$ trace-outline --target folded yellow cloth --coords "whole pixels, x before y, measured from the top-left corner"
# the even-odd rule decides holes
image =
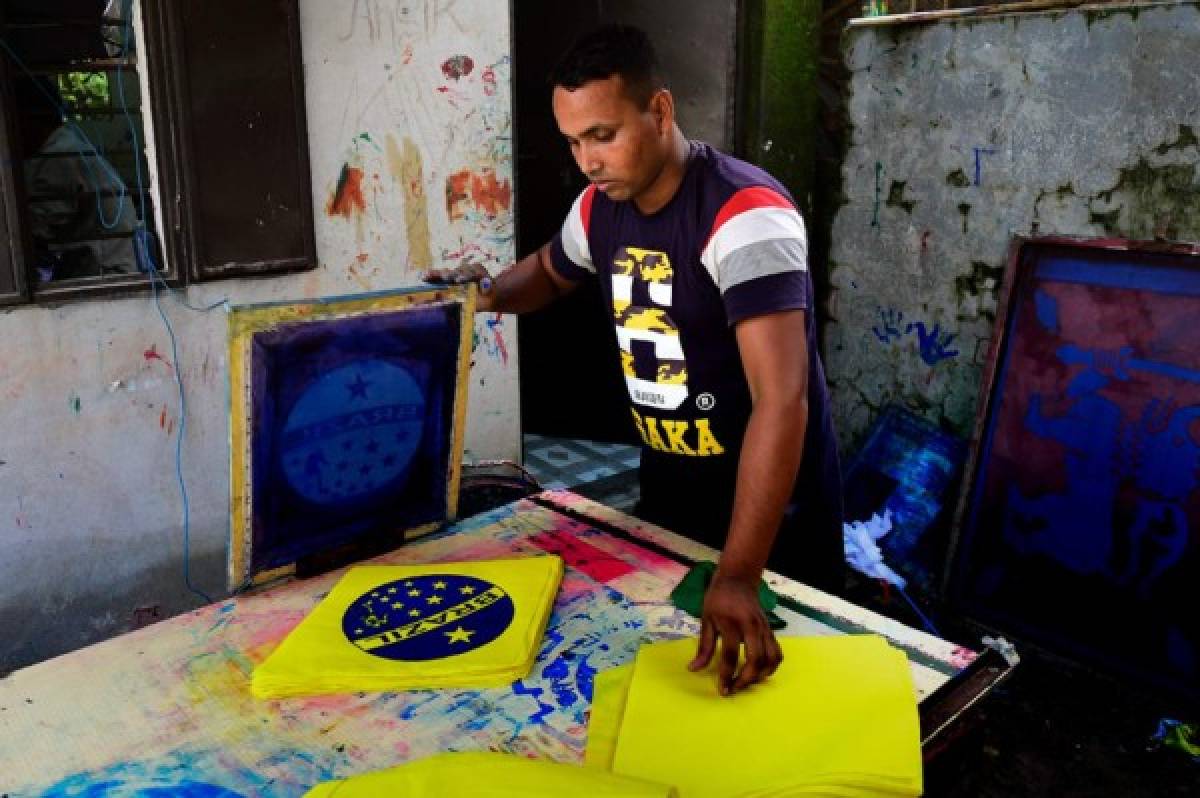
[[[787,796],[854,798],[861,796],[919,796],[923,788],[916,698],[906,656],[878,636],[840,636],[780,639],[785,661],[769,681],[727,698],[716,695],[715,666],[694,675],[685,668],[697,649],[693,638],[643,646],[632,666],[596,678],[586,762],[601,768],[610,762],[613,773],[677,785],[682,798],[780,798]]]
[[[409,798],[455,798],[459,796],[478,798],[629,798],[676,798],[678,793],[672,788],[596,770],[526,758],[510,754],[483,752],[465,752],[439,755],[387,770],[317,785],[306,794],[305,798],[382,798],[390,796]]]
[[[585,763],[587,767],[611,771],[616,750],[617,740],[633,674],[633,665],[629,664],[599,672],[594,676],[593,693],[585,752]]]
[[[513,559],[403,566],[362,566],[349,569],[331,591],[252,674],[252,693],[259,698],[346,692],[454,687],[484,688],[504,685],[528,675],[538,652],[563,573],[563,563],[556,555]]]

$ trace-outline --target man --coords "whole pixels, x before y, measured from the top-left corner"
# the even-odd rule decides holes
[[[632,418],[643,441],[640,516],[724,550],[705,598],[699,647],[691,669],[707,667],[720,640],[719,689],[724,696],[768,677],[780,665],[781,652],[757,599],[757,585],[766,564],[818,587],[840,592],[843,574],[840,474],[822,367],[816,352],[804,225],[786,190],[765,172],[684,137],[675,121],[673,97],[659,79],[653,48],[644,32],[610,25],[579,40],[552,74],[554,116],[590,186],[576,199],[559,236],[500,275],[481,294],[481,310],[522,313],[540,308],[596,276],[613,309],[622,365],[632,401]],[[480,266],[429,274],[432,280],[484,279]],[[746,659],[738,669],[740,647]]]

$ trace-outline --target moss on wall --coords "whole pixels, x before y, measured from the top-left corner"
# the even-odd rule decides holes
[[[819,60],[819,38],[821,7],[819,0],[749,0],[743,5],[741,78],[739,84],[738,152],[744,158],[763,167],[787,187],[806,213],[812,210],[808,199],[813,187],[816,124],[818,103],[816,83]]]

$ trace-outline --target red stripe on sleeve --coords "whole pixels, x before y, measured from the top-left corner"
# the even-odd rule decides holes
[[[590,227],[590,216],[594,197],[596,189],[595,185],[589,185],[585,190],[582,198],[580,210],[582,218],[582,224],[585,235],[585,237],[589,235]]]
[[[790,209],[794,209],[794,205],[785,197],[777,192],[765,186],[755,186],[742,189],[734,193],[721,208],[717,214],[712,228],[702,250],[708,246],[712,238],[725,223],[735,216],[746,211],[766,207],[774,207]]]

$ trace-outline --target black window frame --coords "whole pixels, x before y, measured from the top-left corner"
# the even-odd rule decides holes
[[[171,267],[158,278],[171,288],[220,279],[299,272],[316,268],[315,224],[310,172],[298,0],[135,0],[143,20],[137,69],[149,90],[142,103],[144,118],[152,121],[153,137],[143,128],[141,148],[155,164],[154,202],[155,260]],[[283,140],[294,144],[284,175],[263,173],[264,181],[285,180],[282,192],[290,205],[288,223],[292,251],[285,257],[259,256],[265,239],[249,240],[243,258],[214,264],[205,247],[226,233],[200,210],[205,190],[210,198],[224,188],[197,159],[196,139],[204,135],[202,114],[192,112],[192,94],[205,77],[204,61],[210,48],[189,40],[188,24],[213,30],[215,25],[239,25],[239,12],[254,18],[250,24],[269,25],[269,52],[288,59],[286,89],[258,95],[265,105],[274,107]],[[145,273],[81,278],[35,285],[26,256],[32,245],[23,211],[24,188],[13,152],[14,108],[10,77],[15,66],[0,52],[0,305],[40,304],[144,294],[151,290],[150,276]],[[230,56],[217,47],[217,58]],[[198,16],[206,25],[195,25]],[[239,154],[244,164],[248,154]]]

